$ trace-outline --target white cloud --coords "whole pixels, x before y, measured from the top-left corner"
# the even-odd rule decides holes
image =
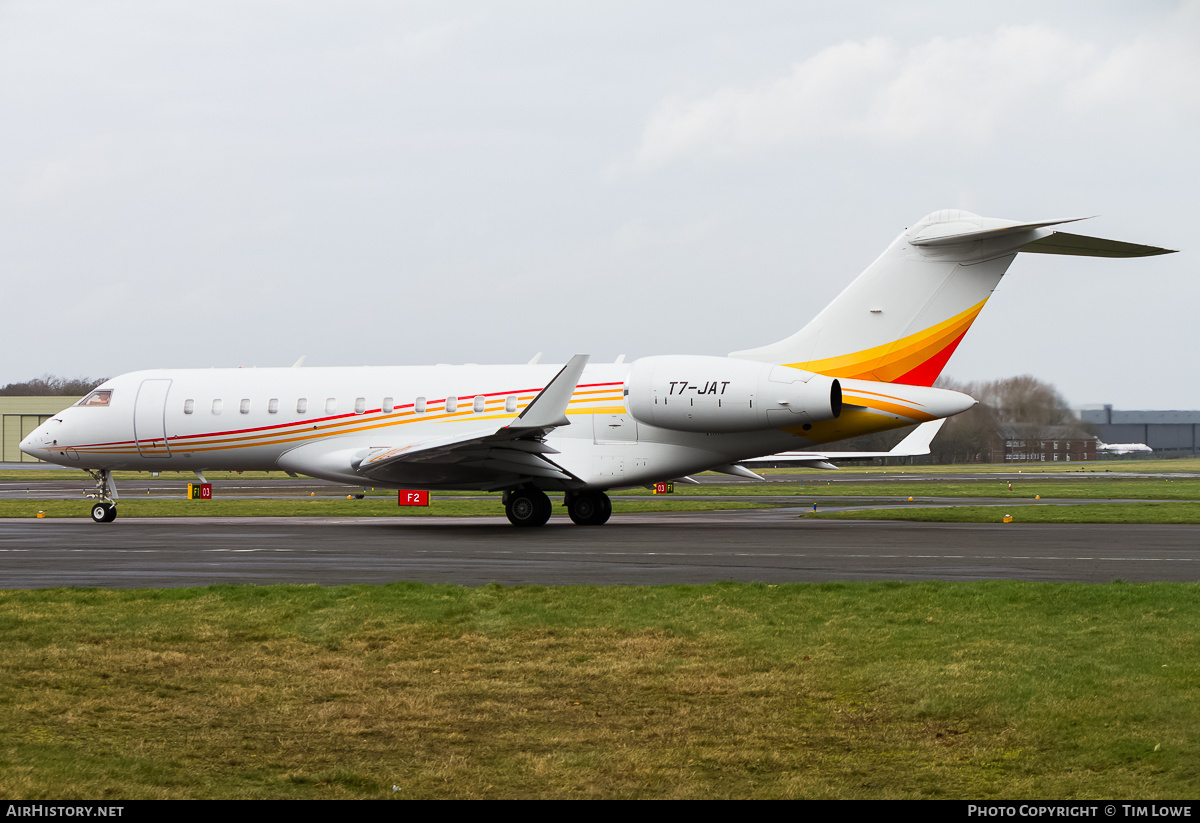
[[[1099,59],[1089,72],[1070,89],[1080,106],[1089,108],[1124,104],[1145,99],[1189,109],[1195,108],[1200,97],[1200,2],[1184,3],[1179,12],[1170,18],[1170,24],[1162,29],[1120,44]]]
[[[763,86],[748,88],[727,87],[695,100],[665,99],[649,117],[631,164],[638,169],[653,169],[681,158],[725,156],[775,147],[849,138],[891,144],[929,139],[986,141],[995,137],[1004,120],[1032,108],[1108,109],[1133,99],[1168,100],[1175,106],[1194,109],[1200,100],[1200,52],[1190,35],[1197,27],[1183,24],[1106,48],[1039,26],[1005,26],[988,35],[954,38],[938,37],[905,49],[885,37],[843,42],[794,65],[788,74]],[[1178,17],[1191,19],[1190,5]]]

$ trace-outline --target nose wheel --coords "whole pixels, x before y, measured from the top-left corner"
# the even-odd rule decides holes
[[[99,523],[108,523],[116,520],[116,508],[114,503],[98,502],[93,505],[91,509],[91,517],[94,522]]]

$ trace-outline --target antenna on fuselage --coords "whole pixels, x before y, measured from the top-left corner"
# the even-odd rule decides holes
[[[292,366],[292,368],[298,368],[302,366],[306,358],[306,355],[302,355]]]

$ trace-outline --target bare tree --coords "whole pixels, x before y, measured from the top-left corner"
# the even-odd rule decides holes
[[[46,374],[40,377],[23,382],[9,384],[0,388],[0,396],[79,396],[84,395],[109,378],[94,379],[85,377],[67,378]]]
[[[1003,425],[1017,425],[1035,427],[1028,436],[1038,440],[1037,430],[1051,426],[1078,425],[1068,403],[1054,386],[1029,375],[1023,375],[991,381],[960,382],[945,376],[934,383],[938,387],[963,392],[977,399],[980,403],[972,409],[949,419],[932,444],[932,454],[938,462],[948,463],[992,461],[999,458],[991,453],[992,435]]]

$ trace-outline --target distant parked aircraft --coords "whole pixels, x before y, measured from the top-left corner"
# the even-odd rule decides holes
[[[1112,454],[1149,453],[1153,451],[1148,445],[1141,443],[1111,444],[1107,444],[1097,441],[1097,452],[1102,452]]]

